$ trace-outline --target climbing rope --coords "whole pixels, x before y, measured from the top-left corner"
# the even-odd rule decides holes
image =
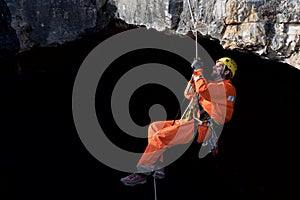
[[[193,29],[192,31],[195,36],[195,54],[196,54],[195,58],[198,58],[198,40],[196,27],[201,15],[202,15],[202,9],[199,9],[199,12],[196,18],[196,20],[194,17],[191,4],[190,1],[191,0],[186,0],[188,5],[189,11],[190,13],[193,26],[192,29]],[[193,96],[189,104],[182,115],[180,119],[182,119],[185,115],[188,110],[192,104],[193,102],[193,98],[194,98]],[[193,77],[192,75],[191,80]],[[190,86],[191,88],[191,85]]]
[[[156,179],[155,176],[153,181],[154,183],[154,194],[155,200],[157,200],[157,196],[156,187]]]
[[[193,28],[195,28],[195,26],[196,26],[194,17],[191,6],[190,1],[191,0],[187,0],[188,4],[189,10],[193,24]]]
[[[201,16],[202,12],[201,8],[200,10],[199,8],[199,12],[196,18],[196,20],[194,17],[191,5],[190,0],[186,0],[188,3],[189,11],[190,13],[193,26],[192,28],[194,29],[192,31],[195,37],[195,51],[196,57],[194,58],[198,58],[198,48],[197,46],[198,42],[197,31],[196,27],[197,29],[197,24]]]
[[[192,29],[193,29],[192,31],[195,37],[195,58],[198,58],[198,48],[197,43],[198,45],[198,39],[196,27],[199,19],[201,15],[201,9],[199,9],[199,12],[195,20],[192,9],[190,2],[190,0],[186,0],[188,4],[189,10],[191,17],[193,25]],[[193,96],[190,101],[187,107],[184,112],[181,116],[180,120],[182,120],[185,115],[190,107],[192,106],[194,100],[194,96]],[[157,178],[153,177],[154,195],[155,200],[157,200],[157,192],[156,179]],[[174,124],[176,119],[179,112],[179,109],[178,112],[172,124],[173,126]],[[185,97],[181,103],[182,105],[185,100],[186,99]],[[192,75],[191,80],[193,77]],[[191,88],[191,85],[190,86]]]
[[[190,107],[192,104],[194,100],[193,97],[192,97],[189,104],[188,105],[185,110],[180,119],[181,121],[185,115],[187,111]]]

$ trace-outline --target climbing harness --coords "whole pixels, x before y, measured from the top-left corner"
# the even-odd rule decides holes
[[[202,126],[204,125],[208,127],[208,131],[210,132],[210,135],[208,139],[202,143],[203,148],[204,147],[208,146],[209,148],[209,152],[211,152],[215,150],[216,150],[217,146],[218,136],[217,136],[215,128],[220,125],[212,119],[210,117],[208,120],[203,122],[204,123],[199,125]]]
[[[206,146],[209,145],[210,149],[209,153],[217,148],[217,145],[218,137],[216,133],[215,127],[219,126],[219,124],[209,116],[209,115],[203,108],[199,103],[200,99],[199,95],[195,94],[197,98],[197,103],[195,106],[193,114],[194,122],[194,124],[195,136],[198,132],[198,126],[207,126],[208,130],[210,133],[210,135],[208,139],[202,143],[202,146]],[[199,118],[197,115],[197,114],[199,110],[200,114]]]

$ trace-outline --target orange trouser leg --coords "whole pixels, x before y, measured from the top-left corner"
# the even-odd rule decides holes
[[[143,154],[138,163],[138,166],[141,165],[147,166],[154,165],[163,154],[166,149],[172,146],[180,144],[185,144],[191,141],[194,135],[194,120],[187,121],[183,120],[176,120],[173,126],[173,119],[168,121],[160,121],[152,123],[149,127],[148,132],[148,144]]]

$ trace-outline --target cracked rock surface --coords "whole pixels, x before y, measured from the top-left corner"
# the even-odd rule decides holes
[[[116,19],[130,25],[143,26],[174,34],[185,35],[196,29],[199,35],[205,37],[219,41],[224,49],[234,49],[253,53],[263,58],[270,59],[285,63],[300,69],[300,55],[299,51],[300,37],[300,0],[183,0],[71,0],[67,1],[57,0],[38,0],[27,1],[21,0],[0,0],[0,52],[14,52],[32,48],[34,46],[46,46],[56,44],[62,44],[79,38],[90,31],[97,32],[105,31],[106,27]]]

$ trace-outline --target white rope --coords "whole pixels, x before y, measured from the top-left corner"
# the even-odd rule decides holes
[[[199,20],[202,14],[202,6],[199,6],[199,11],[197,17],[196,15],[196,20],[194,17],[192,9],[190,2],[190,0],[187,0],[188,4],[189,10],[191,17],[193,25],[193,27],[196,31],[196,27]]]
[[[155,200],[157,200],[156,186],[156,181],[155,177],[153,181],[154,183],[154,192]]]
[[[191,105],[193,101],[194,95],[191,99],[190,103],[189,103],[181,117],[180,120],[182,120],[182,119],[185,115],[187,111]],[[187,91],[189,91],[192,86],[190,83],[188,90],[187,88]],[[193,74],[190,79],[190,80],[193,79]],[[184,99],[186,99],[185,97]]]
[[[198,41],[197,36],[197,32],[196,28],[199,17],[200,15],[200,11],[199,14],[197,16],[197,21],[195,21],[192,10],[190,2],[190,0],[187,0],[189,8],[189,12],[190,12],[193,25],[193,30],[194,28],[193,32],[195,35],[195,42],[196,46],[195,44],[196,52],[196,58],[198,58],[198,47],[197,45]],[[186,108],[180,119],[181,121],[182,119],[185,115],[188,110],[192,104],[194,100],[194,97],[192,97],[189,104]],[[154,194],[155,200],[157,200],[156,182],[156,181],[155,177],[153,181],[154,185]],[[196,118],[193,115],[194,119]],[[184,99],[185,101],[185,98]]]
[[[193,24],[194,29],[195,27],[195,21],[192,10],[190,2],[190,0],[187,0],[188,4],[191,17]]]
[[[195,51],[196,57],[194,58],[198,58],[198,44],[197,46],[198,42],[197,35],[197,31],[195,31]]]
[[[198,58],[198,47],[197,45],[198,41],[197,36],[197,32],[196,28],[198,21],[200,17],[200,11],[198,14],[196,20],[195,20],[192,9],[190,2],[190,0],[187,0],[188,4],[189,10],[191,17],[193,25],[193,29],[195,30],[192,30],[192,31],[195,36],[195,54],[196,54],[195,58]]]
[[[186,108],[180,119],[181,121],[182,119],[185,115],[187,111],[190,107],[193,102],[193,96],[192,99],[191,99],[189,104]]]

